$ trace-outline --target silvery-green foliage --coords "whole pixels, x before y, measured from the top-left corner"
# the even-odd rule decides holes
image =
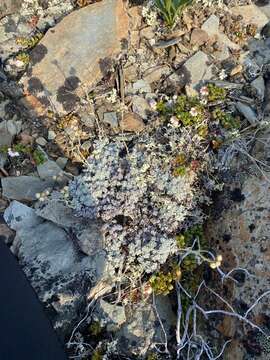
[[[187,154],[187,158],[196,159],[203,165],[207,160],[200,138],[194,136],[186,129],[175,129],[169,125],[150,134],[146,134],[134,139],[127,144],[121,141],[97,140],[92,153],[88,160],[88,166],[83,175],[76,178],[69,186],[70,204],[79,216],[101,219],[105,223],[103,227],[107,252],[109,261],[113,268],[122,268],[124,263],[126,268],[140,274],[144,272],[151,273],[156,270],[173,254],[177,252],[175,237],[176,233],[193,222],[200,220],[201,214],[196,203],[203,193],[198,185],[198,174],[194,171],[190,171],[184,176],[172,176],[174,161],[179,152]]]

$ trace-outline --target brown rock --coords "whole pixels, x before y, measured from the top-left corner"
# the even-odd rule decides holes
[[[155,35],[153,30],[152,27],[149,26],[145,28],[140,31],[140,35],[141,37],[146,39],[149,40],[153,38],[154,38]]]
[[[236,6],[232,8],[231,9],[232,14],[236,16],[242,15],[243,21],[247,24],[253,24],[257,26],[259,31],[265,24],[269,23],[268,22],[268,18],[260,8],[254,4],[249,4],[251,5],[240,6]]]
[[[244,67],[240,64],[236,66],[231,70],[230,75],[230,76],[234,76],[242,72],[243,68]]]
[[[191,34],[191,42],[193,45],[197,45],[200,46],[206,43],[209,39],[209,37],[205,30],[199,29],[194,29]]]
[[[141,27],[142,21],[141,8],[143,7],[139,6],[134,6],[128,10],[128,14],[130,18],[130,29],[133,30],[137,30]]]
[[[159,65],[161,66],[157,66],[147,69],[143,75],[143,79],[149,83],[150,84],[154,82],[160,81],[162,75],[168,75],[170,71],[170,67],[167,65]]]
[[[138,115],[134,113],[128,113],[124,115],[122,120],[120,122],[120,128],[125,131],[132,132],[141,132],[145,127],[145,126],[141,117]]]
[[[24,104],[35,110],[39,115],[50,109],[64,115],[73,110],[82,95],[84,95],[86,90],[91,90],[97,82],[101,80],[111,66],[114,59],[127,44],[128,34],[128,16],[122,0],[106,0],[85,7],[68,15],[54,28],[49,30],[41,41],[34,49],[31,54],[32,67],[22,81],[25,91]]]

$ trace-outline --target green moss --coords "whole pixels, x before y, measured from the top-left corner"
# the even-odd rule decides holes
[[[102,360],[103,358],[103,356],[100,350],[95,350],[92,355],[91,358],[91,360]]]
[[[205,139],[208,135],[208,126],[206,125],[202,125],[198,127],[197,132],[197,133],[200,137]]]
[[[178,265],[174,264],[169,271],[165,272],[160,271],[156,274],[152,275],[149,281],[152,288],[154,292],[158,295],[167,295],[174,289],[174,285],[175,281],[178,281],[181,277],[181,271]]]
[[[174,105],[169,105],[163,101],[158,102],[157,109],[163,117],[164,116],[168,121],[171,116],[176,116],[180,123],[184,126],[191,126],[199,124],[205,119],[205,110],[204,106],[200,103],[199,99],[195,97],[188,97],[184,95],[180,95],[177,99]]]
[[[21,37],[16,39],[17,44],[18,44],[24,47],[25,48],[29,49],[35,47],[39,42],[42,39],[43,35],[42,33],[38,32],[38,33],[29,38]]]
[[[240,119],[237,117],[233,117],[232,115],[227,113],[220,108],[219,107],[215,109],[212,114],[213,119],[219,121],[222,126],[226,129],[228,130],[239,129],[240,125]]]
[[[207,86],[209,94],[208,95],[208,101],[212,102],[219,101],[224,101],[226,97],[227,93],[225,89],[215,86],[217,85],[212,84],[208,84]]]
[[[176,176],[182,176],[186,175],[187,171],[187,168],[184,164],[183,166],[179,166],[174,169],[173,171],[173,175]]]
[[[180,249],[183,248],[190,246],[191,246],[195,238],[198,238],[200,242],[200,243],[204,245],[205,241],[203,229],[202,225],[195,225],[195,226],[176,236],[176,238],[177,244]]]
[[[17,60],[22,61],[25,65],[29,64],[30,60],[30,55],[25,52],[20,52],[22,53],[19,53],[16,57]]]
[[[27,154],[31,154],[32,150],[31,147],[23,145],[24,144],[19,143],[17,144],[15,144],[12,149],[14,151],[16,151],[20,153]]]
[[[10,148],[6,145],[2,145],[1,147],[0,145],[0,153],[5,154],[9,153],[8,152],[8,148]]]
[[[102,331],[102,328],[100,322],[97,321],[93,321],[90,325],[88,329],[88,330],[91,335],[96,336],[100,335]]]
[[[154,353],[150,353],[149,355],[148,353],[146,360],[158,360],[159,356],[158,358],[158,354]]]
[[[42,151],[41,151],[37,149],[35,150],[34,151],[32,155],[36,165],[40,165],[46,162],[46,158]]]

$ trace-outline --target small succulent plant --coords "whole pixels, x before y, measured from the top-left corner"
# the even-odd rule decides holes
[[[167,26],[172,27],[175,23],[176,20],[180,13],[186,5],[190,3],[190,0],[155,0],[155,5],[163,18]]]

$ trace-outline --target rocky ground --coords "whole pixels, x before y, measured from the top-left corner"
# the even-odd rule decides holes
[[[177,277],[169,262],[179,254],[174,235],[185,236],[187,229],[202,223],[208,249],[223,256],[222,264],[201,270],[201,261],[196,269],[210,286],[242,316],[260,298],[249,317],[263,332],[234,317],[216,316],[200,323],[200,332],[214,345],[212,358],[206,351],[200,358],[215,359],[226,340],[231,340],[219,358],[230,359],[270,359],[268,296],[262,296],[269,288],[268,242],[269,238],[269,141],[270,5],[245,1],[197,2],[185,9],[172,30],[167,27],[151,2],[131,1],[127,4],[120,0],[86,1],[33,0],[15,1],[3,0],[0,5],[0,214],[0,237],[12,250],[37,293],[71,358],[92,359],[144,359],[175,358],[181,343],[175,334],[177,323],[177,298],[171,288],[161,291],[155,279],[160,279],[159,270],[164,268],[176,283],[189,284],[185,277],[192,275],[182,267]],[[200,298],[200,304],[228,310],[220,298],[206,291]],[[225,272],[238,267],[232,274],[233,278],[221,282],[214,270],[220,267]],[[141,237],[146,237],[146,228],[153,240],[141,244]],[[189,359],[184,348],[178,358]]]

